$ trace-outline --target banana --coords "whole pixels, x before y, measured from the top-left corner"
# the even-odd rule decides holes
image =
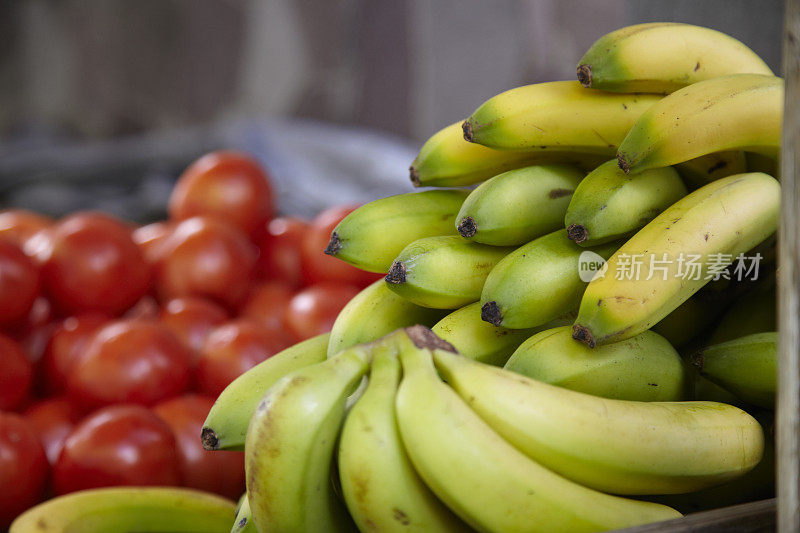
[[[561,164],[531,166],[509,171],[489,179],[472,191],[463,204],[456,218],[456,226],[462,237],[481,243],[498,246],[520,245],[561,227],[571,196],[585,175],[574,167]]]
[[[492,269],[501,259],[511,252],[512,248],[493,246],[469,242],[458,236],[441,236],[420,239],[410,244],[398,255],[385,278],[387,287],[399,296],[421,306],[440,309],[455,309],[476,301],[480,298],[484,282]]]
[[[515,532],[600,531],[620,528],[677,517],[679,513],[668,507],[611,496],[587,488],[563,478],[525,456],[491,429],[454,391],[440,380],[434,367],[430,349],[447,345],[423,328],[409,328],[409,337],[400,349],[403,377],[396,399],[397,421],[406,450],[416,470],[433,492],[471,527],[484,532]],[[465,360],[469,359],[441,350],[435,350]],[[500,395],[517,402],[504,391]]]
[[[631,235],[668,207],[687,194],[686,188],[675,170],[671,167],[655,169],[631,176],[626,175],[618,166],[616,159],[604,163],[591,172],[578,185],[569,203],[564,219],[568,237],[576,243],[585,246],[591,246],[608,242]]]
[[[85,490],[50,499],[28,510],[14,520],[8,533],[118,533],[171,532],[228,533],[235,511],[235,503],[219,496],[191,489],[172,487],[115,487]]]
[[[620,144],[617,155],[620,167],[627,173],[637,173],[645,170],[676,164],[711,153],[727,150],[749,150],[774,155],[780,147],[784,94],[784,81],[780,78],[757,74],[735,74],[699,82],[676,91],[651,107],[641,115]]]
[[[246,492],[241,498],[238,507],[233,525],[229,533],[258,533],[258,532],[253,521],[248,498]]]
[[[435,365],[446,381],[486,423],[524,454],[555,472],[587,487],[616,494],[662,494],[688,492],[730,480],[752,469],[761,460],[764,440],[762,428],[754,418],[736,407],[712,402],[639,402],[601,398],[546,384],[506,370],[482,364],[449,352],[438,350],[434,353]]]
[[[301,342],[274,355],[242,374],[226,387],[214,403],[204,423],[201,436],[203,447],[207,450],[243,450],[248,426],[254,410],[263,396],[270,387],[290,372],[326,360],[328,342],[330,335],[326,333]]]
[[[482,306],[482,319],[494,325],[518,329],[535,327],[546,323],[577,307],[587,282],[581,279],[579,269],[582,255],[590,253],[568,240],[566,230],[562,229],[532,241],[506,256],[492,269],[484,284],[480,299]],[[601,257],[593,256],[596,260],[606,259],[613,254],[619,244],[615,242],[598,246],[590,250]]]
[[[723,151],[709,154],[678,164],[674,167],[692,190],[699,188],[711,182],[731,175],[754,171],[747,163],[747,154],[742,151]],[[765,172],[771,175],[777,175],[773,172]]]
[[[670,93],[688,85],[712,78],[738,73],[773,74],[761,58],[741,42],[726,34],[704,27],[678,23],[646,23],[624,27],[604,35],[593,44],[580,61],[577,70],[577,78],[584,87],[616,92]]]
[[[509,359],[504,368],[542,382],[572,390],[606,398],[640,401],[677,401],[685,398],[687,382],[683,363],[679,355],[666,339],[650,331],[646,331],[630,339],[600,347],[593,350],[571,339],[571,326],[564,326],[539,332],[523,343]]]
[[[701,375],[724,388],[750,404],[770,409],[774,408],[777,380],[777,344],[778,340],[776,331],[748,335],[729,341],[709,346],[694,354],[691,361]]]
[[[684,302],[652,327],[652,331],[666,338],[673,347],[680,348],[685,346],[691,341],[707,331],[724,309],[725,300],[705,297],[704,294],[698,292]]]
[[[338,466],[344,498],[352,516],[362,532],[444,532],[467,531],[467,527],[447,509],[425,485],[414,470],[400,440],[394,408],[395,398],[400,376],[400,364],[397,358],[397,348],[389,342],[380,348],[375,349],[367,388],[348,414],[343,427],[339,447]]]
[[[536,148],[584,152],[612,156],[639,116],[662,98],[660,96],[640,94],[616,94],[584,89],[576,81],[558,81],[524,86],[509,90],[491,98],[479,107],[463,124],[464,138],[469,141],[495,149],[520,150]]]
[[[390,196],[367,203],[349,214],[335,227],[325,253],[367,271],[381,273],[387,272],[397,254],[410,243],[420,238],[451,234],[456,235],[454,228],[456,216],[469,191],[457,190],[435,190]]]
[[[708,339],[707,344],[717,344],[755,333],[767,332],[776,330],[776,297],[774,285],[770,283],[768,287],[756,288],[733,304],[723,316],[713,333]]]
[[[384,280],[378,280],[363,290],[344,306],[333,325],[328,346],[328,357],[332,356],[344,349],[361,343],[373,341],[399,328],[419,324],[431,326],[445,315],[446,311],[419,306],[399,296],[387,287]]]
[[[745,152],[745,159],[747,167],[747,171],[754,172],[763,172],[770,175],[777,176],[778,169],[777,166],[777,159],[766,155],[754,152]]]
[[[360,345],[348,349],[329,359],[290,373],[270,388],[256,409],[248,429],[245,447],[245,465],[247,484],[247,494],[254,523],[259,531],[323,531],[327,532],[350,531],[354,529],[344,506],[335,493],[331,477],[336,442],[345,414],[346,401],[368,370],[371,360],[371,345]]]
[[[656,324],[709,281],[715,270],[721,270],[742,254],[771,235],[777,228],[781,191],[777,180],[765,174],[751,173],[735,175],[713,182],[687,196],[663,212],[623,245],[608,262],[605,275],[594,277],[584,293],[572,336],[592,347],[632,337]]]

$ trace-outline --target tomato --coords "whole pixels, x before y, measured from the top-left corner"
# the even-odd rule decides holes
[[[246,296],[254,273],[257,250],[239,230],[221,221],[205,217],[195,217],[180,222],[166,240],[164,254],[156,266],[156,280],[158,293],[163,300],[179,297],[198,296],[210,298],[230,308],[236,308]]]
[[[241,316],[252,319],[270,329],[277,329],[286,330],[286,312],[288,305],[294,294],[291,288],[283,283],[275,282],[263,282],[255,287],[241,311]]]
[[[40,231],[50,227],[54,223],[51,218],[23,209],[11,209],[0,211],[0,239],[10,242],[23,249],[27,241],[34,235]]]
[[[6,326],[5,331],[19,343],[29,360],[35,364],[40,361],[44,353],[46,345],[57,325],[53,318],[52,306],[46,298],[41,296],[35,299],[32,306],[25,319]]]
[[[300,341],[330,331],[336,318],[341,310],[359,291],[357,287],[327,283],[321,283],[309,287],[297,293],[289,303],[286,318],[289,329]]]
[[[165,326],[155,321],[127,319],[111,322],[98,331],[92,339],[85,352],[74,361],[67,375],[67,392],[73,402],[80,407],[91,409],[117,403],[132,403],[150,405],[182,393],[188,388],[191,359],[189,352]]]
[[[216,398],[228,384],[241,374],[292,344],[293,340],[282,330],[270,330],[260,324],[244,319],[229,322],[213,330],[206,340],[197,365],[198,388],[202,392]]]
[[[24,418],[16,414],[0,412],[0,485],[2,492],[0,499],[0,530],[5,530],[14,518],[22,512],[41,501],[47,481],[48,467],[47,459],[34,430]]]
[[[137,245],[146,261],[150,264],[155,264],[160,258],[162,254],[164,242],[171,232],[173,227],[172,223],[165,221],[161,221],[139,227],[132,232],[132,239]]]
[[[271,217],[273,212],[273,193],[269,178],[259,163],[251,157],[243,153],[228,151],[219,151],[207,154],[190,165],[179,178],[169,199],[168,209],[170,218],[174,220],[181,220],[200,215],[215,217],[225,221],[237,227],[246,234],[251,236],[258,232]]]
[[[298,287],[302,285],[303,281],[301,252],[303,240],[310,229],[310,224],[303,220],[291,217],[282,217],[271,220],[266,227],[266,232],[260,243],[260,254],[258,262],[259,275],[265,280],[282,282],[293,287]]]
[[[71,366],[78,357],[85,352],[95,333],[110,320],[109,316],[102,313],[93,312],[65,318],[56,328],[49,339],[42,358],[40,367],[42,375],[44,390],[50,394],[62,394],[66,389],[66,379]]]
[[[0,324],[7,325],[25,318],[30,310],[40,291],[40,274],[38,268],[30,258],[23,253],[21,249],[12,243],[0,240]]]
[[[25,410],[24,415],[36,433],[43,447],[50,464],[54,466],[65,440],[81,418],[66,397],[52,397],[34,403]]]
[[[52,228],[46,243],[42,244],[36,252],[38,260],[43,264],[43,274],[45,286],[53,303],[65,313],[76,313],[86,311],[98,311],[114,314],[121,313],[139,300],[148,291],[150,280],[149,269],[139,249],[132,239],[130,229],[119,220],[104,214],[87,212],[72,215],[63,219]]]
[[[330,208],[318,214],[312,222],[311,227],[305,236],[302,243],[302,259],[303,273],[306,284],[310,285],[316,283],[330,281],[364,287],[381,277],[382,275],[366,272],[359,269],[331,256],[324,254],[325,249],[329,243],[332,231],[345,216],[357,208],[353,206],[341,206]]]
[[[0,411],[12,411],[21,407],[28,399],[32,383],[33,371],[33,365],[17,342],[7,336],[0,334]]]
[[[197,297],[188,297],[184,298],[178,298],[168,301],[160,310],[159,319],[181,342],[195,354],[198,354],[210,332],[228,319],[228,313],[221,307],[211,301]]]
[[[233,500],[238,499],[245,489],[244,454],[238,451],[208,451],[203,448],[199,437],[205,420],[215,400],[211,397],[198,395],[185,395],[160,403],[152,409],[170,426],[176,439],[181,476],[181,482],[183,486],[216,493]]]
[[[146,295],[124,313],[123,317],[127,319],[141,319],[156,320],[160,312],[160,307],[157,300],[153,297],[149,295]]]
[[[177,486],[180,482],[179,462],[175,439],[168,425],[147,408],[136,405],[115,405],[98,410],[83,420],[66,439],[53,471],[53,481],[55,492],[59,495],[85,489],[116,485],[137,486]]]

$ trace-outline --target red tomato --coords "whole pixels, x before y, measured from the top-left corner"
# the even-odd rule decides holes
[[[66,389],[66,380],[71,366],[77,358],[85,352],[95,333],[110,320],[106,314],[93,312],[66,318],[58,325],[47,343],[41,363],[44,389],[48,394],[62,394]]]
[[[41,501],[47,480],[48,468],[47,458],[31,425],[22,417],[16,414],[0,412],[0,485],[2,492],[0,499],[0,530],[5,530],[14,518],[22,512]]]
[[[22,320],[26,317],[39,293],[40,289],[40,274],[38,268],[30,258],[23,253],[21,249],[12,243],[0,240],[0,324],[8,325],[16,321]]]
[[[297,293],[289,303],[286,318],[289,329],[300,341],[330,331],[336,318],[341,310],[359,291],[357,287],[327,283],[321,283],[309,287]]]
[[[83,420],[66,439],[53,471],[54,492],[59,495],[85,489],[116,485],[137,486],[176,486],[180,483],[179,462],[175,439],[168,425],[147,408],[135,405],[115,405],[97,411]]]
[[[32,364],[18,343],[5,335],[0,334],[0,411],[12,411],[21,407],[28,398],[32,384],[33,368]]]
[[[359,269],[331,256],[323,253],[330,240],[332,231],[344,217],[354,210],[357,206],[341,206],[330,208],[322,212],[312,221],[311,226],[302,243],[302,260],[304,279],[308,285],[321,282],[336,282],[364,287],[382,277],[382,275],[366,272]]]
[[[170,426],[176,439],[182,482],[183,486],[216,493],[233,500],[238,499],[245,489],[244,454],[237,451],[208,451],[203,448],[199,437],[205,420],[214,401],[212,397],[197,395],[186,395],[160,403],[152,409]]]
[[[286,330],[286,313],[288,305],[294,294],[291,288],[283,283],[275,282],[265,282],[256,286],[241,311],[241,316],[252,319],[270,329]]]
[[[300,287],[303,282],[301,252],[303,240],[310,229],[310,224],[302,219],[288,217],[282,217],[271,220],[266,227],[266,232],[260,243],[260,254],[258,264],[259,275],[266,280],[282,282],[294,287]]]
[[[98,213],[80,213],[66,217],[53,227],[47,240],[37,251],[37,257],[43,265],[44,283],[52,300],[60,309],[69,313],[88,311],[98,311],[114,314],[121,313],[138,301],[148,291],[150,280],[149,269],[139,249],[132,239],[130,229],[120,221],[110,216]]]
[[[216,327],[228,319],[228,314],[224,309],[211,301],[197,297],[187,297],[185,298],[178,298],[168,301],[160,310],[159,319],[181,342],[195,354],[199,353],[209,333]]]
[[[51,218],[23,209],[8,209],[0,212],[0,239],[8,241],[23,249],[27,241],[38,232],[51,226],[54,222]]]
[[[179,178],[170,196],[168,209],[171,220],[181,220],[200,215],[216,217],[237,227],[248,235],[255,235],[271,217],[273,212],[273,191],[268,176],[258,162],[246,154],[229,151],[219,151],[207,154],[190,165]]]
[[[7,326],[6,330],[21,346],[29,359],[35,364],[40,361],[44,353],[46,345],[57,325],[53,320],[52,306],[46,298],[39,296],[34,302],[27,316],[23,320]]]
[[[202,392],[216,398],[228,384],[241,374],[292,344],[292,340],[285,332],[278,330],[270,330],[257,323],[244,319],[227,323],[215,329],[207,338],[197,365],[198,388]]]
[[[132,232],[132,239],[137,245],[146,261],[151,264],[155,264],[160,258],[162,254],[164,242],[171,232],[173,227],[172,223],[165,221],[161,221],[139,227]]]
[[[199,296],[211,298],[231,308],[236,308],[246,296],[253,276],[257,250],[239,230],[221,221],[205,217],[196,217],[185,220],[177,225],[165,242],[164,255],[156,266],[158,292],[162,299],[190,296]]]
[[[74,404],[89,409],[117,403],[132,403],[150,405],[182,393],[188,388],[191,357],[189,352],[166,327],[156,321],[136,320],[118,320],[105,326],[96,333],[84,353],[75,360],[67,374],[67,392]]]
[[[30,405],[23,414],[31,425],[39,438],[50,464],[54,466],[65,440],[81,418],[66,397],[51,397]]]

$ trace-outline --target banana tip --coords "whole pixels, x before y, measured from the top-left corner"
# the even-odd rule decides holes
[[[630,165],[623,153],[618,153],[617,160],[618,158],[618,165],[619,167],[626,175],[630,173]]]
[[[690,361],[691,365],[697,369],[698,373],[702,374],[704,363],[704,356],[702,350],[692,355]]]
[[[219,446],[219,442],[214,430],[208,427],[202,427],[201,437],[202,445],[205,450],[211,451],[218,450]]]
[[[592,85],[592,71],[590,65],[582,64],[577,67],[577,78],[579,82],[583,87],[590,88]]]
[[[330,241],[324,251],[325,254],[329,255],[334,256],[342,249],[341,240],[335,230],[331,235]]]
[[[419,177],[419,173],[413,165],[409,167],[409,172],[410,180],[415,187],[420,187],[421,183]]]
[[[577,324],[573,326],[572,338],[577,341],[581,342],[585,344],[590,348],[595,348],[596,342],[591,332],[587,327]]]
[[[406,271],[405,267],[401,261],[396,261],[392,263],[392,264],[387,274],[384,278],[386,282],[394,284],[401,284],[406,282]]]
[[[461,236],[465,238],[471,238],[476,234],[477,230],[477,226],[474,219],[469,216],[465,216],[459,223],[457,229]]]
[[[501,325],[503,318],[502,313],[496,301],[489,301],[481,307],[481,319],[497,327]]]
[[[474,142],[473,126],[469,119],[466,119],[462,125],[463,135],[465,140],[469,142]]]
[[[587,229],[583,226],[579,224],[570,224],[567,228],[567,235],[569,239],[578,244],[585,242],[588,238],[588,233]]]
[[[453,345],[437,336],[432,330],[422,325],[416,325],[405,328],[406,333],[412,342],[417,348],[434,350],[437,349],[447,351],[454,353],[458,353]]]

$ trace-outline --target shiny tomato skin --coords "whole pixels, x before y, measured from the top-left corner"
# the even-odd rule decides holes
[[[270,330],[287,330],[286,314],[289,303],[295,293],[290,286],[280,282],[266,281],[255,286],[241,311],[242,317],[251,319],[262,324]]]
[[[64,442],[75,426],[80,420],[80,415],[65,396],[57,396],[43,399],[30,405],[24,412],[25,417],[31,425],[39,438],[50,464],[54,465],[59,455]]]
[[[22,407],[29,398],[33,377],[33,365],[19,344],[8,336],[0,334],[0,411],[13,411]]]
[[[359,291],[358,287],[328,283],[320,283],[308,287],[297,293],[289,303],[286,315],[287,324],[289,329],[298,340],[304,340],[323,333],[330,331],[336,318],[341,310]]]
[[[200,436],[203,424],[215,399],[209,396],[190,394],[171,399],[156,405],[153,409],[171,428],[176,439],[181,471],[181,485],[219,494],[233,500],[237,499],[245,490],[244,453],[237,451],[208,451],[203,448]]]
[[[185,346],[191,350],[195,358],[201,349],[207,337],[214,328],[229,319],[229,315],[225,309],[211,301],[200,297],[186,297],[169,300],[161,307],[158,318],[161,323],[168,328]]]
[[[26,318],[33,304],[40,292],[41,284],[40,273],[36,264],[16,245],[0,239],[0,325],[8,326]]]
[[[44,391],[51,395],[63,394],[66,389],[67,376],[72,365],[86,350],[96,332],[112,319],[105,313],[91,312],[65,318],[56,328],[49,339],[44,351],[40,366],[40,372]]]
[[[80,490],[109,486],[177,486],[180,482],[179,460],[174,436],[168,425],[150,410],[142,406],[120,404],[101,409],[84,418],[66,439],[53,470],[53,484],[56,495],[60,495]]]
[[[303,284],[302,244],[311,227],[310,223],[298,218],[290,217],[280,217],[272,220],[267,224],[265,233],[260,242],[260,254],[258,262],[258,273],[261,278],[270,281],[281,282],[296,288]]]
[[[19,414],[0,412],[0,484],[2,491],[0,498],[0,530],[5,530],[15,517],[30,507],[40,502],[44,494],[48,473],[48,463],[43,449],[31,424]]]
[[[158,262],[163,253],[163,244],[172,231],[174,224],[168,221],[159,221],[136,228],[131,235],[134,242],[139,248],[145,260],[152,265]]]
[[[259,163],[247,154],[231,151],[217,151],[205,155],[190,165],[179,178],[169,199],[168,210],[171,220],[181,220],[200,215],[218,218],[237,227],[250,237],[256,234],[273,215],[273,193],[270,178]]]
[[[54,222],[51,218],[34,212],[22,209],[9,209],[0,211],[0,240],[5,240],[14,244],[23,250],[26,242],[33,236],[40,231],[51,227]]]

